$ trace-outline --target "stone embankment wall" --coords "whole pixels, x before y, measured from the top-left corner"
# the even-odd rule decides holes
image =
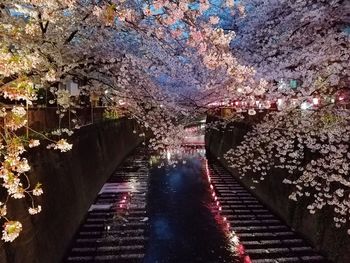
[[[306,208],[308,204],[302,201],[295,202],[288,199],[288,197],[292,190],[290,185],[283,184],[284,175],[285,171],[278,169],[274,169],[270,171],[269,176],[266,176],[264,181],[254,185],[256,188],[250,191],[264,203],[282,219],[286,223],[308,240],[312,246],[333,261],[339,263],[350,263],[350,237],[344,228],[339,229],[335,228],[333,220],[332,211],[324,209],[311,216]],[[251,182],[248,178],[239,179],[238,173],[231,168],[223,156],[228,150],[233,148],[240,144],[244,136],[250,129],[249,125],[242,123],[236,123],[221,130],[213,130],[207,131],[205,139],[206,143],[207,152],[218,159],[240,182],[248,188],[251,186]],[[208,118],[208,122],[213,121],[213,118]]]
[[[111,175],[119,163],[138,145],[142,142],[142,138],[138,136],[139,132],[132,132],[139,129],[135,121],[124,119],[101,123],[84,127],[79,130],[72,136],[73,148],[70,152],[62,153],[52,150],[47,150],[44,146],[30,153],[32,168],[31,176],[35,176],[35,181],[39,181],[43,184],[44,194],[39,201],[43,210],[39,215],[29,216],[25,204],[21,201],[14,202],[16,208],[10,215],[21,221],[23,225],[22,235],[12,243],[1,244],[0,253],[0,263],[56,263],[61,262],[72,239],[94,199],[105,182]]]

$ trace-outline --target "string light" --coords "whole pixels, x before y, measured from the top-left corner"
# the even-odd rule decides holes
[[[249,256],[247,255],[245,255],[244,258],[244,263],[252,263],[252,262]]]
[[[277,104],[277,109],[279,110],[283,110],[284,104],[285,104],[283,99],[279,98],[277,101],[276,106]]]
[[[252,116],[255,115],[256,115],[256,111],[253,109],[249,109],[248,112],[248,114]]]
[[[306,102],[303,102],[300,107],[302,110],[306,110],[309,109],[310,105]]]

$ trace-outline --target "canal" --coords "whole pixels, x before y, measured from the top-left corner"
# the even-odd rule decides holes
[[[149,241],[144,261],[145,263],[180,262],[224,262],[237,262],[237,258],[228,243],[226,224],[217,220],[217,212],[213,198],[210,189],[208,179],[205,172],[206,161],[203,149],[198,149],[184,148],[181,152],[167,153],[168,160],[163,160],[164,166],[158,168],[159,162],[152,163],[150,171],[150,175],[148,201],[148,212],[150,220],[150,224]],[[175,161],[176,165],[171,164]]]
[[[152,153],[144,147],[140,147],[119,166],[103,187],[88,212],[67,253],[66,262],[143,263],[192,263],[197,262],[210,263],[241,262],[246,263],[287,262],[322,263],[329,262],[320,255],[301,237],[286,225],[258,200],[215,160],[208,161],[204,149],[197,145],[159,154]]]

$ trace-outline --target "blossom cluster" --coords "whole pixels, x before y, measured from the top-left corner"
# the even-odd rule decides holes
[[[348,220],[350,213],[350,197],[347,193],[350,186],[350,182],[348,178],[350,167],[349,143],[350,139],[349,133],[350,129],[348,112],[344,109],[323,109],[316,112],[295,110],[288,112],[277,112],[268,114],[261,123],[254,125],[253,129],[245,135],[243,142],[235,148],[228,151],[225,157],[232,167],[238,170],[241,176],[250,176],[252,185],[263,180],[268,176],[273,176],[274,173],[270,173],[271,169],[282,169],[287,171],[289,176],[282,178],[283,183],[291,185],[294,190],[290,193],[289,198],[296,201],[303,197],[309,201],[307,208],[311,214],[327,206],[332,207],[334,214],[335,227],[340,227],[344,225],[350,226]],[[329,122],[329,114],[336,116]]]

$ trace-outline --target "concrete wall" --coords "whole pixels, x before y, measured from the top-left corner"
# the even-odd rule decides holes
[[[118,165],[141,141],[140,137],[133,133],[134,129],[138,130],[136,123],[126,119],[122,119],[115,122],[102,123],[85,127],[75,133],[72,139],[74,145],[72,151],[66,153],[62,153],[52,150],[47,150],[43,147],[32,152],[30,157],[34,163],[32,175],[39,181],[43,183],[44,193],[40,201],[43,208],[42,213],[35,216],[29,216],[22,201],[13,202],[17,209],[11,213],[20,219],[24,226],[22,234],[16,241],[10,244],[2,244],[0,251],[0,263],[52,263],[61,262],[70,242],[82,221],[86,213],[102,186]]]
[[[262,183],[253,185],[257,188],[250,191],[272,210],[286,223],[303,236],[318,250],[334,262],[343,263],[350,263],[350,237],[344,228],[339,229],[335,228],[332,215],[332,211],[326,209],[311,215],[306,208],[307,204],[301,201],[296,202],[288,200],[288,195],[292,191],[291,186],[282,183],[285,171],[278,169],[273,169]],[[236,171],[229,167],[223,156],[228,150],[237,146],[242,140],[244,135],[250,128],[250,126],[242,123],[236,123],[220,131],[212,130],[206,133],[206,147],[208,152],[219,159],[222,164],[231,171],[234,177],[247,187],[251,185],[247,177],[240,180]],[[209,122],[213,119],[208,118]]]
[[[50,131],[57,128],[59,123],[59,115],[56,113],[57,109],[56,107],[49,107],[43,108],[33,107],[28,109],[28,120],[29,126],[33,129],[40,131]],[[68,128],[70,119],[77,119],[77,123],[81,126],[89,124],[99,122],[103,119],[103,113],[105,109],[104,107],[100,107],[96,108],[74,108],[77,114],[71,114],[70,118],[68,112],[61,120],[61,128]],[[70,124],[74,128],[74,124],[72,121]]]

